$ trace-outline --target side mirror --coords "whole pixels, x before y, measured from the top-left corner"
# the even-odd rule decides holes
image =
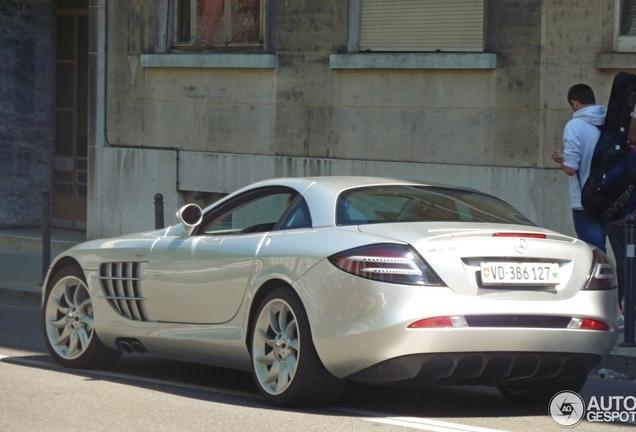
[[[198,205],[194,204],[189,204],[182,207],[177,211],[176,216],[179,221],[184,228],[184,230],[187,236],[190,236],[196,227],[201,223],[202,219],[202,210]]]

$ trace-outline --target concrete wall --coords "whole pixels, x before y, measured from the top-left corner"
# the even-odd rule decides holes
[[[141,68],[139,55],[158,51],[156,5],[162,1],[129,0],[124,7],[108,7],[107,89],[104,104],[107,142],[116,146],[179,148],[179,174],[173,190],[163,192],[170,203],[181,204],[184,191],[228,192],[255,180],[278,176],[373,174],[472,186],[506,199],[537,222],[572,235],[573,231],[565,191],[565,177],[548,157],[554,148],[561,147],[562,126],[572,116],[564,96],[571,85],[583,81],[595,87],[600,104],[607,101],[615,70],[598,69],[594,64],[595,54],[612,49],[614,0],[527,0],[488,0],[486,50],[497,55],[495,70],[417,70],[354,70],[330,69],[329,54],[347,52],[348,2],[340,0],[274,0],[270,3],[268,52],[278,55],[276,69]],[[157,184],[147,178],[154,169],[167,179],[160,184],[168,188],[177,174],[174,152],[148,149],[133,152],[113,147],[112,152],[123,152],[133,170],[122,171],[122,164],[108,165],[88,210],[102,214],[101,225],[89,223],[89,238],[153,227],[144,216],[155,191],[145,187],[121,188],[128,184]],[[121,195],[131,195],[124,201],[138,204],[138,209],[125,209],[131,220],[123,225],[104,215],[121,213]],[[124,157],[97,152],[108,161]]]
[[[0,91],[0,229],[39,226],[41,219],[41,192],[43,187],[50,187],[51,181],[52,112],[53,90],[53,46],[54,24],[51,0],[0,1]]]

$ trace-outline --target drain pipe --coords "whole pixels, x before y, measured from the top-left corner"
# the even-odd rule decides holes
[[[103,9],[95,12],[98,14],[97,39],[97,63],[96,71],[97,75],[96,84],[97,100],[103,102],[95,109],[104,111],[100,114],[96,115],[95,123],[103,122],[103,125],[96,124],[96,131],[103,130],[102,139],[104,145],[113,148],[170,151],[175,152],[176,167],[175,178],[175,187],[178,192],[180,185],[179,179],[180,171],[179,166],[180,158],[179,156],[180,148],[173,146],[168,147],[136,145],[127,145],[114,143],[109,140],[108,135],[108,100],[107,95],[108,85],[107,72],[108,62],[107,58],[108,46],[109,25],[108,0],[101,0],[101,6],[90,6]],[[103,31],[100,35],[100,27]]]
[[[111,143],[108,137],[108,100],[107,96],[108,82],[107,75],[108,59],[106,53],[108,52],[109,18],[108,8],[109,4],[108,0],[104,0],[104,40],[103,53],[104,75],[103,79],[104,87],[103,101],[104,111],[103,115],[104,117],[104,141],[107,146],[114,148],[139,149],[166,151],[175,151],[176,163],[176,172],[175,187],[178,192],[179,189],[179,151],[180,151],[179,147],[143,146],[126,145]]]

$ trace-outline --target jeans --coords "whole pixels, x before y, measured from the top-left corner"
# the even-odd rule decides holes
[[[573,210],[572,211],[575,230],[578,238],[595,246],[604,252],[606,252],[606,247],[607,231],[609,223],[591,214],[584,210]]]
[[[618,285],[618,299],[620,305],[624,297],[624,279],[626,251],[625,226],[621,226],[613,224],[610,224],[608,230],[608,235],[614,256],[616,261],[616,269]]]

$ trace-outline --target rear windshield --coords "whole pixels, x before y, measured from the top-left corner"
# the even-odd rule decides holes
[[[453,222],[483,222],[521,224],[534,226],[536,225],[511,206],[500,199],[477,192],[443,187],[395,185],[397,186],[379,186],[350,189],[340,194],[337,204],[336,221],[337,225],[352,225],[399,222],[426,222],[430,221]]]

